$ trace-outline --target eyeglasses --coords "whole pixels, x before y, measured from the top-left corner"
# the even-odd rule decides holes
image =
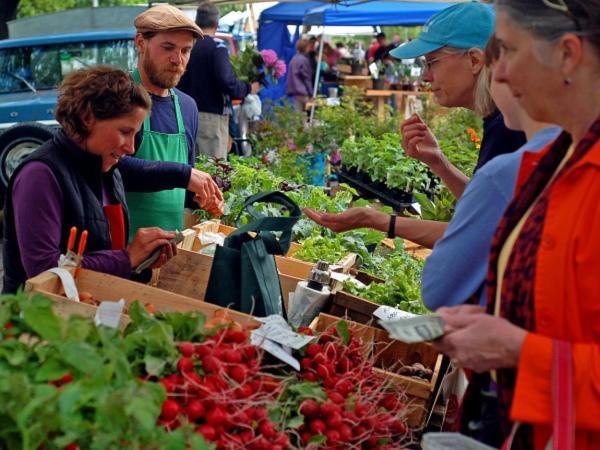
[[[463,55],[467,52],[452,52],[436,58],[429,60],[425,60],[425,69],[426,71],[431,72],[435,63],[436,63],[441,60],[455,55]]]
[[[542,0],[543,3],[550,8],[561,12],[568,16],[572,20],[573,20],[576,26],[577,31],[581,31],[582,29],[581,25],[577,17],[573,14],[564,0]]]

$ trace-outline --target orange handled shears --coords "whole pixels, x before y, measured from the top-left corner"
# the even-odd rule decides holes
[[[79,243],[76,255],[77,255],[77,260],[79,263],[75,271],[74,277],[76,278],[78,276],[80,269],[80,262],[83,254],[87,245],[88,231],[84,229],[81,234],[79,239]],[[67,251],[74,254],[73,249],[74,249],[78,231],[77,227],[73,226],[70,231],[69,237],[67,245]]]

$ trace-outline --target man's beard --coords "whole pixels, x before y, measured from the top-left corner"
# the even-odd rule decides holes
[[[169,69],[177,70],[177,73],[165,70],[167,68],[159,68],[147,54],[142,63],[143,68],[150,81],[156,86],[163,89],[169,89],[175,87],[180,80],[184,72],[184,68],[170,64]]]

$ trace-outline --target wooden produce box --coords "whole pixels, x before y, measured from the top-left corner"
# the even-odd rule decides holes
[[[157,287],[161,289],[195,299],[204,300],[213,261],[213,256],[182,249],[178,249],[176,256],[159,269]],[[276,262],[278,267],[284,303],[287,309],[289,293],[294,292],[299,281],[306,279],[313,265],[276,256]]]
[[[205,232],[221,233],[227,236],[237,229],[237,228],[221,224],[219,220],[209,220],[196,225],[189,229],[183,231],[185,237],[184,241],[178,246],[187,250],[199,252],[205,245],[202,244],[199,238],[199,234]],[[299,243],[292,242],[289,250],[286,256],[291,257],[293,253],[302,247]]]
[[[103,273],[82,269],[76,280],[77,290],[89,292],[95,299],[113,301],[124,299],[127,307],[137,299],[144,305],[151,304],[157,312],[162,311],[188,312],[195,311],[205,314],[208,319],[214,318],[216,312],[225,309],[218,306],[139,283]],[[60,294],[62,287],[61,281],[56,274],[45,272],[26,281],[25,290],[31,294],[38,293],[44,295],[55,302],[55,309],[58,314],[65,317],[72,315],[79,315],[94,318],[98,307],[88,304],[70,300]],[[248,328],[258,328],[261,324],[251,316],[240,312],[229,310],[227,316]],[[120,325],[124,327],[129,321],[129,317],[123,314]]]
[[[415,258],[419,259],[424,260],[431,254],[432,250],[414,242],[404,239],[404,247],[405,251]],[[382,242],[383,245],[393,249],[395,248],[393,239],[386,238]]]
[[[434,397],[434,392],[441,369],[443,355],[437,352],[430,343],[407,344],[390,338],[387,331],[351,321],[347,321],[349,328],[365,342],[371,343],[370,350],[375,356],[376,371],[382,374],[391,382],[400,386],[407,396],[409,412],[407,422],[412,428],[420,429],[425,426]],[[415,363],[419,363],[433,372],[430,380],[397,374],[401,367]],[[342,319],[322,313],[309,325],[314,331],[322,332],[334,326]]]

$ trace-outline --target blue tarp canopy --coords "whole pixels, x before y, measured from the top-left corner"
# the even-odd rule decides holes
[[[323,4],[308,11],[302,23],[305,25],[350,26],[375,25],[380,26],[411,26],[422,25],[435,13],[452,5],[454,3],[424,2],[371,1],[373,2],[356,3],[348,5],[340,4]]]
[[[259,19],[261,23],[269,21],[280,22],[292,25],[301,25],[306,14],[310,10],[317,7],[325,5],[325,2],[316,1],[308,2],[283,2],[266,9],[262,12]]]

